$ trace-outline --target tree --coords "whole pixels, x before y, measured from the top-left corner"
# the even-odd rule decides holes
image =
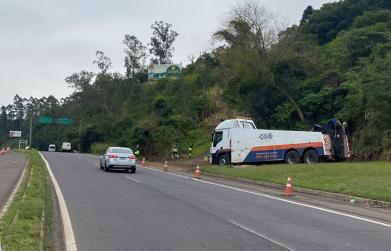
[[[290,59],[287,59],[284,53],[277,54],[273,48],[278,46],[278,39],[283,27],[283,23],[278,21],[273,14],[266,10],[264,6],[259,5],[258,2],[248,1],[237,5],[231,12],[229,16],[229,20],[224,28],[215,33],[214,37],[221,41],[226,42],[229,46],[223,54],[224,62],[229,65],[234,76],[230,79],[239,83],[238,92],[245,94],[243,98],[246,104],[249,86],[257,85],[259,91],[261,82],[264,90],[270,91],[268,85],[273,86],[276,92],[285,97],[292,105],[298,116],[301,121],[305,120],[304,114],[295,98],[294,86],[296,83],[294,74],[299,72]],[[254,102],[260,102],[259,97],[254,95]],[[289,39],[295,34],[291,32],[293,35],[289,36],[286,35],[281,38]],[[288,46],[282,47],[283,51],[288,51]],[[263,99],[268,99],[266,95]]]
[[[0,144],[5,138],[6,140],[8,129],[8,120],[7,115],[6,108],[5,106],[1,106],[0,121]]]
[[[146,55],[146,48],[135,36],[125,35],[123,42],[125,46],[124,51],[126,55],[125,57],[126,77],[128,78],[133,77],[135,76],[135,72],[141,68],[144,63]]]
[[[265,57],[269,48],[278,42],[278,34],[286,27],[285,23],[278,19],[274,14],[269,11],[262,5],[255,1],[247,0],[234,7],[229,14],[223,29],[214,34],[215,38],[231,43],[229,37],[231,33],[231,39],[247,39],[249,45],[256,49],[260,56]]]
[[[95,75],[93,72],[83,71],[79,72],[81,73],[74,73],[70,76],[66,77],[65,81],[67,82],[69,86],[75,89],[80,92],[86,90],[89,86],[90,88],[91,82],[92,80]]]
[[[150,53],[156,56],[160,64],[170,63],[171,61],[172,54],[174,50],[173,44],[179,34],[172,29],[172,25],[168,23],[161,21],[156,21],[151,27],[153,31],[153,35],[149,44],[151,46]]]
[[[313,13],[314,10],[312,6],[310,4],[304,11],[300,23],[304,23],[308,22],[308,21],[310,17]]]
[[[109,57],[105,56],[104,52],[98,50],[96,53],[96,58],[93,62],[93,63],[98,65],[98,67],[101,71],[104,75],[111,66],[111,61]]]

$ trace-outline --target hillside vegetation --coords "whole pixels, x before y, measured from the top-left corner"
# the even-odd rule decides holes
[[[310,129],[313,124],[324,122],[333,117],[348,122],[352,149],[355,157],[361,159],[389,159],[391,155],[391,67],[391,2],[387,0],[347,0],[323,5],[318,11],[309,6],[305,9],[299,25],[284,28],[273,14],[255,2],[245,2],[236,6],[226,18],[226,22],[213,36],[215,47],[212,51],[203,53],[184,68],[179,77],[147,82],[146,70],[142,63],[146,48],[136,37],[127,35],[124,41],[126,74],[110,73],[110,59],[98,50],[95,62],[100,70],[94,73],[83,71],[71,75],[65,80],[74,90],[72,95],[60,100],[50,97],[24,99],[16,95],[13,104],[3,106],[0,116],[0,138],[4,143],[8,130],[21,128],[26,136],[30,116],[34,118],[34,147],[47,148],[48,143],[70,141],[76,146],[80,145],[82,151],[89,152],[94,144],[110,143],[135,147],[138,143],[143,154],[154,156],[168,155],[173,144],[178,144],[181,150],[192,144],[201,144],[206,151],[211,131],[221,119],[231,118],[242,114],[253,117],[259,128],[290,129]],[[156,47],[161,45],[152,39],[150,50],[156,62],[169,63],[173,52],[172,45],[178,35],[171,25],[156,21],[153,32],[166,25],[168,46],[169,50],[165,52]],[[38,116],[49,115],[55,118],[66,117],[74,119],[72,125],[42,125],[38,123]]]

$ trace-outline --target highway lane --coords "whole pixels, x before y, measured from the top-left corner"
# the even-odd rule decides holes
[[[51,166],[66,201],[76,239],[78,250],[217,250],[287,250],[281,246],[238,227],[205,211],[200,210],[192,204],[178,199],[147,184],[126,178],[127,176],[138,180],[138,176],[147,175],[150,171],[139,168],[137,175],[118,172],[105,173],[99,169],[96,157],[87,155],[52,153],[43,153]]]
[[[44,153],[51,166],[65,198],[76,237],[78,250],[290,250],[389,250],[391,242],[391,228],[386,226],[286,202],[262,196],[202,182],[186,177],[176,176],[139,167],[135,175],[126,173],[116,172],[105,173],[99,169],[97,157],[90,155],[51,153]]]

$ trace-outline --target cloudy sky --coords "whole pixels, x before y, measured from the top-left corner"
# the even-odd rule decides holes
[[[125,34],[136,35],[144,44],[148,44],[151,34],[150,26],[154,21],[161,20],[171,23],[180,35],[175,44],[174,61],[186,63],[190,55],[198,55],[202,51],[211,50],[211,36],[220,26],[224,15],[241,0],[110,0],[4,0],[0,0],[0,105],[5,105],[11,102],[16,93],[24,97],[39,97],[51,95],[61,98],[69,95],[72,91],[63,80],[70,74],[84,70],[96,71],[96,67],[92,63],[96,50],[101,50],[112,59],[113,67],[112,71],[124,72],[123,65],[123,48],[122,41]],[[315,8],[319,8],[322,4],[331,0],[259,0],[269,10],[283,17],[289,24],[298,23],[306,6],[311,5]]]

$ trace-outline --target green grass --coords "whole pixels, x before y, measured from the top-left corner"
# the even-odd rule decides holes
[[[203,137],[205,138],[200,138],[195,141],[193,148],[193,156],[198,156],[208,151],[210,147],[211,143],[210,138],[208,137]]]
[[[391,163],[387,162],[362,162],[360,163],[321,163],[312,165],[304,164],[291,165],[283,164],[274,164],[241,168],[242,167],[232,167],[206,166],[202,168],[203,172],[234,177],[238,177],[281,184],[285,184],[288,176],[292,177],[293,186],[343,194],[366,198],[391,202]]]
[[[24,179],[0,225],[0,235],[2,248],[6,251],[13,250],[51,250],[51,244],[48,237],[51,227],[52,204],[51,197],[49,192],[50,178],[42,160],[37,151],[33,150],[24,152],[29,155],[29,159]]]

